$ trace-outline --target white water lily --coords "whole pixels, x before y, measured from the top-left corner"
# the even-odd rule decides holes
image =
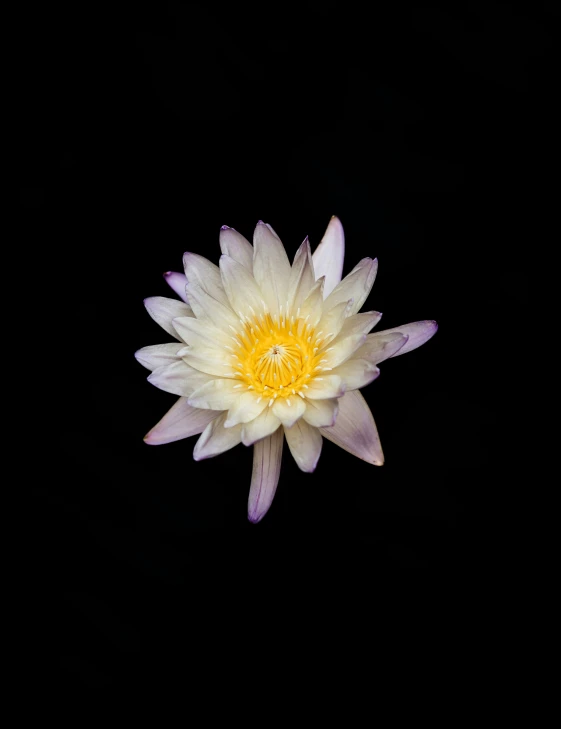
[[[220,233],[221,258],[218,267],[198,254],[184,253],[185,275],[168,271],[165,279],[183,301],[154,296],[144,301],[149,314],[176,342],[144,347],[135,353],[137,360],[152,372],[148,379],[155,386],[180,398],[143,440],[155,446],[200,434],[192,455],[196,461],[220,454],[241,443],[255,448],[248,508],[248,520],[258,523],[270,508],[279,480],[284,437],[300,470],[313,472],[321,453],[323,436],[368,463],[382,466],[384,459],[376,426],[368,405],[359,391],[379,376],[378,365],[385,359],[409,352],[430,339],[438,327],[434,321],[420,321],[369,335],[382,315],[375,311],[358,313],[372,289],[378,266],[376,259],[365,258],[341,281],[344,253],[344,233],[340,221],[334,216],[313,256],[307,237],[297,251],[291,266],[281,240],[267,223],[257,223],[252,245],[234,229],[224,226]]]

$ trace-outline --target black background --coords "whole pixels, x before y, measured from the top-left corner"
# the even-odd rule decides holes
[[[519,333],[529,326],[528,259],[543,236],[553,195],[548,184],[553,105],[558,88],[557,62],[559,15],[553,3],[390,4],[361,17],[346,3],[304,3],[270,17],[174,1],[31,17],[21,56],[24,102],[20,193],[23,267],[42,271],[38,315],[45,338],[41,389],[33,399],[32,470],[30,544],[37,592],[39,636],[49,674],[70,686],[183,685],[183,671],[215,676],[249,652],[258,663],[287,626],[328,656],[336,645],[360,644],[368,654],[390,628],[373,616],[397,611],[404,626],[438,592],[443,615],[467,603],[478,616],[487,593],[519,557],[502,530],[508,504],[521,498],[519,463],[524,460]],[[387,464],[376,469],[326,442],[315,475],[301,474],[285,449],[279,488],[271,510],[257,527],[245,520],[253,451],[240,446],[212,460],[193,462],[194,438],[155,448],[141,440],[176,399],[152,387],[133,355],[139,347],[170,340],[143,309],[144,297],[172,294],[161,273],[180,269],[184,250],[203,254],[217,263],[219,226],[228,224],[250,238],[259,218],[273,225],[291,256],[307,234],[316,246],[332,214],[340,216],[346,232],[345,274],[366,254],[379,259],[378,276],[365,308],[384,312],[379,330],[421,319],[437,319],[437,336],[415,352],[382,363],[380,378],[365,390],[381,436]]]

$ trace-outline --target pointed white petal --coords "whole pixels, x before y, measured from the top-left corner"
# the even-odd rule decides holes
[[[332,426],[335,422],[338,411],[338,399],[333,399],[329,400],[305,400],[306,409],[303,415],[303,419],[312,426],[317,427],[325,427]]]
[[[190,306],[174,299],[169,299],[165,297],[156,296],[150,297],[144,300],[144,304],[151,317],[169,334],[181,342],[181,340],[172,324],[172,319],[178,317],[185,317],[194,316]]]
[[[217,411],[193,408],[188,403],[186,398],[181,397],[164,416],[149,432],[143,439],[148,445],[157,445],[169,443],[195,435],[200,434],[212,420],[220,415]]]
[[[269,436],[277,430],[281,424],[280,420],[273,412],[272,407],[266,407],[258,417],[251,421],[243,425],[242,434],[242,442],[247,446],[252,445],[257,441]]]
[[[314,377],[309,380],[307,389],[302,390],[306,397],[316,400],[320,400],[338,398],[344,394],[345,390],[343,381],[338,375],[331,374]]]
[[[315,328],[322,317],[323,309],[323,298],[324,278],[322,277],[316,282],[305,299],[301,306],[300,317],[305,320],[311,328]]]
[[[251,244],[245,237],[235,230],[223,225],[219,236],[221,252],[230,257],[245,267],[251,272],[253,271],[253,248]]]
[[[222,255],[220,259],[220,271],[225,291],[231,307],[237,314],[241,313],[246,316],[252,316],[250,305],[255,312],[263,312],[264,308],[263,305],[264,297],[252,274],[242,265],[226,255]]]
[[[248,504],[248,519],[255,524],[262,519],[270,507],[274,497],[279,480],[284,436],[282,428],[279,428],[274,434],[255,443],[252,476]]]
[[[355,334],[367,334],[378,323],[382,316],[380,312],[373,311],[371,312],[364,312],[348,316],[344,322],[340,331],[339,336],[341,339]]]
[[[208,424],[198,440],[193,451],[193,458],[197,461],[215,456],[232,448],[241,442],[241,426],[237,426],[230,428],[224,428],[224,422],[226,418],[226,413],[223,413]]]
[[[358,390],[348,391],[339,401],[339,411],[334,425],[330,427],[320,428],[321,434],[328,439],[357,457],[374,465],[383,465],[384,458],[376,426],[371,412],[365,400]]]
[[[380,337],[394,333],[399,333],[408,337],[407,341],[401,349],[391,356],[397,356],[412,351],[426,342],[436,333],[438,326],[436,322],[431,320],[425,320],[404,325],[372,334],[367,337],[365,344],[372,340],[374,342],[376,337]]]
[[[227,351],[223,350],[225,346],[231,346],[231,340],[230,336],[220,329],[207,321],[202,321],[193,317],[181,317],[174,319],[172,323],[178,333],[186,343],[192,347],[192,353],[196,355],[196,348],[199,346],[206,348],[216,349],[218,356],[225,357]]]
[[[136,351],[134,355],[138,362],[151,371],[165,365],[170,364],[178,359],[177,354],[181,349],[184,346],[182,342],[170,343],[146,346]]]
[[[227,428],[252,421],[259,416],[268,403],[262,397],[261,399],[253,392],[243,392],[229,409],[228,416],[225,422],[225,427]],[[240,389],[236,392],[240,393]]]
[[[339,335],[341,330],[344,325],[352,306],[352,299],[347,302],[342,302],[334,306],[327,310],[324,310],[321,318],[316,328],[318,332],[325,333],[321,340],[321,346],[324,347]]]
[[[186,303],[188,303],[186,295],[185,288],[187,281],[186,276],[182,273],[169,271],[164,273],[164,277],[169,286],[173,289],[176,294]]]
[[[346,391],[360,389],[371,383],[375,379],[379,376],[380,372],[378,368],[373,364],[364,359],[356,359],[352,358],[343,364],[333,370],[333,373],[339,376],[344,384]]]
[[[196,356],[191,352],[191,348],[187,347],[180,351],[183,361],[198,371],[222,378],[237,378],[239,374],[226,359],[222,353],[218,357],[216,349],[206,348],[199,347],[196,348]]]
[[[239,318],[233,311],[229,305],[227,306],[212,297],[196,283],[188,283],[186,286],[186,292],[189,303],[197,319],[207,322],[211,322],[214,326],[220,329],[230,331],[227,326],[239,327]]]
[[[407,336],[397,332],[388,333],[380,332],[375,335],[370,335],[366,337],[364,344],[357,349],[352,358],[367,359],[371,364],[376,365],[385,360],[395,355],[404,347],[407,342]]]
[[[266,302],[272,314],[278,314],[280,305],[285,307],[288,296],[288,290],[291,268],[284,246],[271,226],[259,221],[254,232],[254,244],[253,275],[262,292]]]
[[[355,267],[335,288],[325,300],[324,309],[326,310],[343,301],[347,301],[352,298],[353,302],[351,313],[357,313],[365,302],[370,292],[376,276],[378,265],[377,259],[364,258]]]
[[[310,292],[315,282],[315,276],[309,241],[307,237],[297,251],[295,255],[289,278],[288,293],[288,299],[293,315],[301,305]]]
[[[284,433],[291,453],[300,469],[305,472],[314,472],[321,453],[322,445],[322,437],[318,429],[309,425],[305,420],[300,419],[290,428],[284,426]]]
[[[240,392],[236,387],[240,383],[235,380],[229,379],[213,379],[203,385],[193,392],[189,398],[189,404],[194,407],[211,409],[216,410],[228,410],[236,401],[239,398]]]
[[[322,354],[322,359],[326,360],[324,366],[335,368],[352,357],[358,357],[357,352],[365,340],[365,334],[356,334],[344,338],[338,337]]]
[[[216,265],[204,257],[194,253],[186,252],[183,257],[183,262],[188,283],[196,283],[211,296],[225,305],[229,304],[228,303],[222,282],[219,269]]]
[[[179,360],[170,364],[155,369],[147,379],[153,385],[164,391],[184,397],[189,397],[195,390],[215,378],[205,373],[198,371],[191,367],[182,360]]]
[[[340,282],[342,274],[345,248],[343,227],[339,219],[335,216],[332,216],[322,240],[316,249],[313,255],[313,262],[316,277],[325,276],[325,281],[324,296],[327,297]]]
[[[291,427],[304,413],[306,409],[305,401],[297,395],[286,399],[284,398],[280,398],[275,401],[272,407],[273,412],[279,419],[284,426]]]

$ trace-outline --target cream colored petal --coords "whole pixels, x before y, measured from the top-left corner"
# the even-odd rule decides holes
[[[404,354],[413,350],[425,343],[435,334],[438,329],[437,323],[432,320],[423,320],[371,334],[367,337],[366,342],[375,341],[377,337],[382,337],[394,333],[398,333],[408,337],[404,346],[391,356],[396,356]]]
[[[240,375],[232,366],[223,355],[217,358],[216,349],[205,348],[199,347],[195,348],[196,355],[191,351],[191,347],[186,347],[178,353],[181,354],[183,361],[198,371],[222,378],[236,378]]]
[[[364,343],[356,351],[352,358],[365,359],[375,365],[397,354],[405,345],[407,341],[407,337],[398,332],[388,333],[380,332],[374,337],[367,336]]]
[[[304,413],[306,409],[306,406],[303,400],[297,395],[287,398],[280,398],[275,401],[272,407],[273,412],[279,419],[284,426],[291,427]]]
[[[367,334],[378,323],[381,318],[381,313],[374,311],[370,312],[364,312],[348,316],[344,322],[338,335],[341,339],[356,334]]]
[[[334,425],[330,427],[320,428],[321,434],[335,444],[361,459],[375,465],[381,465],[385,462],[376,426],[371,412],[365,400],[357,389],[346,393],[339,401],[339,411]]]
[[[353,358],[333,370],[333,374],[340,376],[344,384],[346,391],[363,388],[379,376],[380,372],[378,368],[366,360]]]
[[[249,241],[242,235],[234,229],[227,226],[222,226],[220,233],[220,247],[223,254],[227,255],[245,267],[251,272],[253,271],[253,247]]]
[[[213,379],[195,390],[189,398],[189,404],[194,407],[218,410],[227,410],[233,405],[239,397],[239,389],[236,388],[240,383],[234,380],[226,379]]]
[[[347,301],[352,298],[353,302],[351,313],[357,313],[360,309],[366,300],[374,282],[376,276],[378,265],[377,259],[364,258],[357,265],[335,288],[325,300],[324,309],[326,310],[343,301]]]
[[[305,472],[314,472],[321,453],[322,445],[322,437],[318,429],[309,425],[305,420],[300,419],[291,427],[284,427],[284,433],[291,453],[300,469]]]
[[[307,237],[297,251],[295,255],[289,278],[288,293],[288,301],[290,302],[291,314],[295,315],[297,311],[301,306],[315,284],[315,277],[309,241]]]
[[[170,364],[155,369],[147,379],[153,385],[164,391],[184,397],[188,397],[197,389],[215,378],[194,369],[187,364],[183,360],[179,360]]]
[[[303,302],[300,308],[300,317],[305,320],[310,327],[315,328],[321,319],[323,312],[323,296],[324,278],[322,277],[315,283],[310,292]]]
[[[279,428],[274,434],[255,443],[252,476],[248,504],[248,519],[255,524],[262,519],[269,509],[273,500],[279,480],[284,436],[282,428]]]
[[[285,311],[288,297],[288,289],[291,270],[290,263],[283,245],[271,226],[259,221],[255,229],[253,243],[254,243],[253,274],[271,313],[279,314],[281,305]]]
[[[182,342],[174,342],[147,346],[140,349],[134,355],[138,362],[151,371],[160,367],[170,364],[178,359],[177,354],[184,345]]]
[[[237,426],[230,428],[225,428],[224,424],[226,417],[226,413],[223,413],[208,424],[198,440],[193,451],[193,458],[197,461],[215,456],[224,452],[232,448],[241,442],[241,426]]]
[[[313,261],[316,277],[325,276],[325,281],[324,296],[327,297],[339,283],[341,279],[343,267],[345,247],[343,227],[339,219],[336,216],[332,216],[322,240],[314,252],[313,257]]]
[[[317,427],[325,427],[333,425],[337,416],[339,399],[332,399],[330,400],[305,400],[306,409],[303,415],[303,419],[312,426]]]
[[[212,410],[197,409],[189,405],[186,398],[181,397],[164,416],[149,432],[143,439],[148,445],[160,445],[183,439],[191,436],[200,434],[212,420],[219,416],[219,412]]]
[[[353,304],[352,299],[347,302],[342,302],[323,312],[322,316],[316,328],[321,338],[320,343],[323,348],[334,339],[339,334],[345,323]]]
[[[225,427],[227,428],[252,421],[259,416],[266,406],[267,402],[263,398],[259,398],[255,393],[246,391],[241,393],[236,401],[230,406],[227,418],[225,422]]]
[[[183,257],[183,262],[188,283],[196,283],[211,296],[225,305],[229,304],[224,289],[219,269],[216,265],[204,257],[194,253],[186,252]]]
[[[175,293],[186,303],[188,303],[186,295],[185,288],[187,281],[186,276],[182,273],[167,271],[164,275],[165,280]]]
[[[339,376],[332,374],[323,374],[320,376],[311,378],[308,382],[307,387],[304,388],[303,394],[308,398],[319,400],[329,399],[341,397],[345,391],[344,383]]]
[[[210,322],[216,327],[222,330],[230,332],[229,325],[235,329],[240,326],[239,318],[233,311],[229,305],[227,306],[213,298],[196,283],[188,283],[186,286],[186,293],[192,309],[197,319],[206,322]]]
[[[352,357],[358,357],[357,351],[361,346],[365,340],[365,335],[361,334],[357,334],[342,338],[338,337],[335,341],[331,342],[329,346],[325,350],[321,352],[321,357],[324,361],[322,366],[334,368],[341,364]]]
[[[176,339],[182,341],[172,324],[173,318],[194,316],[190,306],[182,302],[175,299],[169,299],[165,297],[156,296],[150,297],[144,300],[144,304],[149,314],[165,331]]]
[[[202,321],[196,318],[184,317],[173,319],[173,325],[178,333],[187,344],[194,348],[199,347],[207,347],[217,350],[218,356],[225,357],[228,351],[225,347],[231,347],[232,342],[231,337],[222,330],[207,321]]]
[[[265,307],[265,303],[263,295],[260,288],[252,275],[247,268],[228,256],[223,254],[220,259],[220,270],[224,286],[230,305],[236,314],[246,316],[253,316],[251,308],[257,313],[262,313]]]
[[[277,430],[281,424],[280,420],[274,413],[272,407],[266,407],[258,417],[251,421],[243,425],[242,434],[242,442],[247,446],[253,445],[257,441],[269,436]]]

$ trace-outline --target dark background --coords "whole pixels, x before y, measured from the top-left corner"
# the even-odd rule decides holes
[[[372,7],[372,17],[358,15],[345,2],[305,3],[271,17],[174,1],[30,17],[21,54],[24,143],[19,164],[23,270],[41,270],[39,318],[45,339],[42,374],[48,386],[33,402],[33,455],[25,469],[41,471],[31,482],[29,539],[37,594],[39,636],[48,674],[71,686],[137,686],[146,678],[174,687],[193,666],[203,676],[225,671],[249,651],[259,662],[288,625],[328,657],[334,646],[359,643],[367,653],[392,630],[373,615],[397,613],[403,626],[439,593],[442,615],[467,604],[474,620],[487,602],[486,594],[520,558],[502,530],[509,504],[521,500],[520,467],[524,459],[519,333],[529,326],[528,259],[547,232],[547,212],[553,201],[550,165],[560,19],[555,3],[395,3]],[[184,250],[219,259],[219,226],[228,224],[250,238],[258,218],[273,225],[291,257],[307,233],[316,247],[332,214],[339,215],[346,232],[345,274],[365,255],[379,257],[379,273],[365,308],[383,311],[382,329],[421,319],[436,319],[441,327],[433,340],[414,352],[381,364],[382,376],[365,390],[381,436],[387,464],[377,469],[326,443],[315,475],[300,473],[285,447],[280,484],[269,515],[256,527],[245,520],[253,451],[240,446],[212,460],[192,461],[195,438],[154,448],[141,440],[176,399],[152,387],[133,355],[140,346],[171,340],[143,310],[145,296],[172,295],[161,273],[180,269]]]

